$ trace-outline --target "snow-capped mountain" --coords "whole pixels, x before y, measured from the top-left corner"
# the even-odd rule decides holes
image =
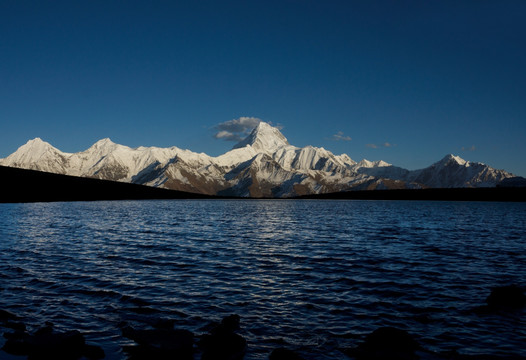
[[[473,187],[494,187],[503,180],[507,178],[513,177],[513,175],[503,170],[498,170],[478,162],[470,162],[453,155],[449,154],[439,161],[424,169],[418,170],[411,172],[407,179],[412,182],[424,184],[429,187],[434,188],[450,188]]]
[[[260,197],[280,197],[362,189],[417,188],[428,187],[491,187],[514,175],[501,170],[496,170],[484,164],[468,162],[451,154],[427,168],[413,171],[394,166],[383,161],[355,161],[345,154],[335,155],[326,149],[309,146],[301,148],[291,145],[279,130],[262,121],[246,138],[234,146],[232,150],[218,157],[214,157],[174,147],[167,148],[145,147],[132,148],[114,143],[109,139],[100,140],[86,150],[78,153],[64,153],[38,138],[29,141],[8,157],[0,160],[0,165],[30,169],[62,174],[128,182],[185,191],[209,194]]]

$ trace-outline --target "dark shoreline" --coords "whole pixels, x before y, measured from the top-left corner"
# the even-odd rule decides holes
[[[514,202],[526,202],[526,187],[519,187],[515,188],[509,187],[496,187],[494,188],[445,188],[423,189],[410,189],[376,190],[350,191],[334,193],[320,194],[297,197],[297,199],[315,199],[338,200],[419,200],[442,201],[479,201]]]
[[[128,200],[177,199],[255,199],[255,198],[221,197],[152,187],[136,184],[55,174],[38,171],[0,166],[0,176],[2,183],[0,190],[0,203],[54,202],[71,201]],[[348,200],[422,200],[445,201],[479,201],[514,202],[526,202],[526,187],[498,187],[494,188],[456,188],[422,189],[373,190],[357,191],[349,191],[333,193],[299,196],[291,199]]]

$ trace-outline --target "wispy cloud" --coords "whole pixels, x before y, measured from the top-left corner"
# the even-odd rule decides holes
[[[461,147],[461,150],[464,151],[475,151],[476,149],[475,145],[473,145],[469,147]]]
[[[342,131],[338,131],[337,133],[332,136],[332,139],[336,141],[351,141],[352,139],[350,136],[346,136]]]
[[[377,149],[383,147],[388,148],[396,146],[396,144],[388,143],[390,142],[386,142],[382,144],[377,144],[369,143],[371,144],[366,144],[366,147],[374,149]]]
[[[213,128],[217,131],[213,136],[217,139],[221,139],[227,141],[239,141],[246,137],[250,132],[254,128],[263,120],[255,117],[239,117],[239,118],[230,120],[219,124]]]

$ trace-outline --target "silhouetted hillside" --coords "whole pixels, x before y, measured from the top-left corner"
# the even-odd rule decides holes
[[[124,200],[143,199],[195,199],[212,198],[211,196],[157,188],[134,184],[54,174],[44,172],[0,166],[0,202],[39,202],[62,201]]]

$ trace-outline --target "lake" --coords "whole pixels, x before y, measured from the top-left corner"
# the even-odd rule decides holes
[[[172,200],[168,201],[137,201],[0,204],[0,308],[20,316],[30,332],[50,321],[57,331],[80,330],[88,343],[102,346],[108,359],[126,359],[122,346],[134,344],[120,334],[123,324],[146,329],[157,319],[172,319],[177,327],[201,335],[208,324],[233,313],[241,316],[240,334],[249,342],[245,359],[267,359],[273,348],[284,347],[295,350],[308,359],[347,359],[339,349],[357,346],[368,333],[383,325],[407,330],[424,348],[437,352],[455,350],[462,354],[515,355],[526,356],[525,309],[508,312],[487,313],[478,311],[493,287],[512,284],[526,286],[526,203],[434,202],[418,201]]]

